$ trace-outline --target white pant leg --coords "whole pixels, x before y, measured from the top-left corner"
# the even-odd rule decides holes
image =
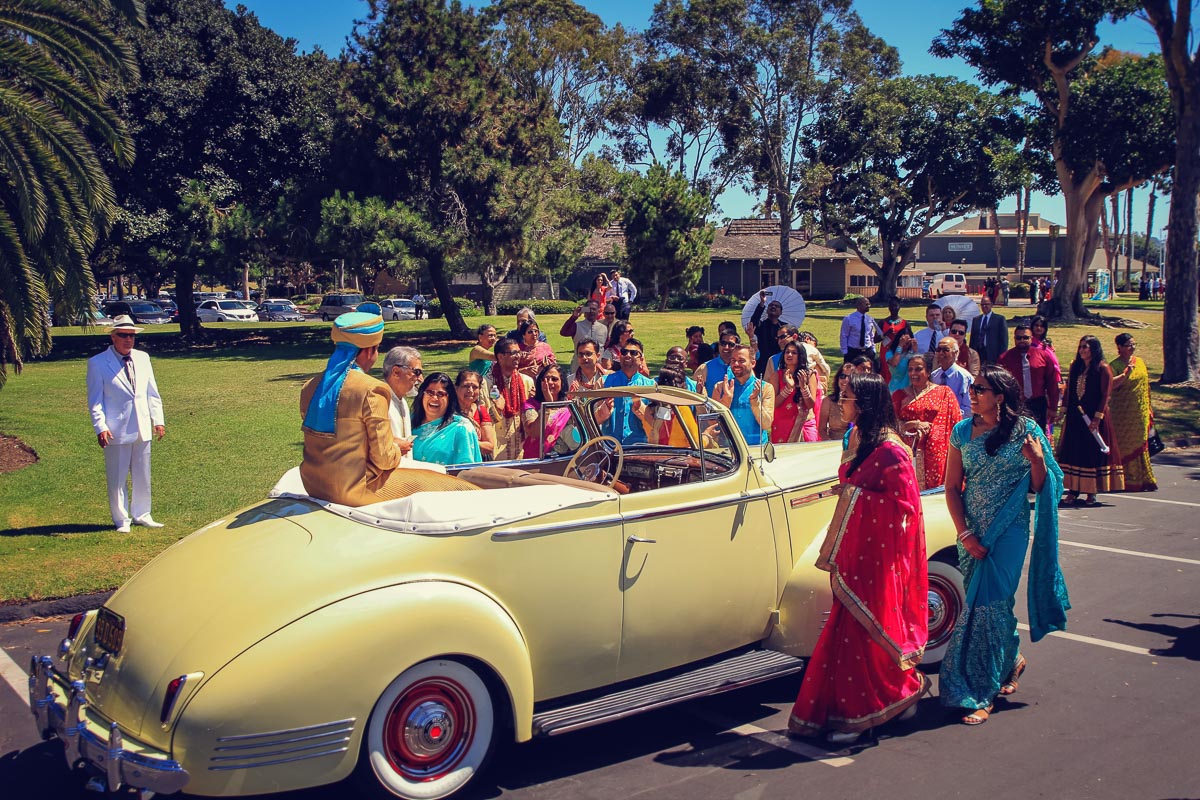
[[[132,485],[131,510],[133,519],[139,519],[150,514],[151,510],[151,470],[150,466],[151,440],[136,442],[129,446],[132,452],[130,468],[132,475]]]
[[[110,443],[104,449],[107,485],[111,516],[115,525],[120,526],[131,520],[126,502],[126,482],[129,474],[134,445],[122,445]]]

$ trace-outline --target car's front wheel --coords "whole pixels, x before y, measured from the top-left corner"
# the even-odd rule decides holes
[[[421,663],[405,671],[388,686],[373,708],[367,728],[362,759],[357,775],[361,786],[376,797],[396,797],[408,800],[434,800],[451,796],[464,788],[481,772],[493,748],[495,727],[493,700],[485,683],[475,671],[460,662],[440,659]]]
[[[928,606],[929,610],[928,639],[922,663],[926,667],[937,667],[944,658],[951,635],[966,607],[966,594],[962,574],[955,564],[950,563],[947,557],[935,556],[928,564]]]

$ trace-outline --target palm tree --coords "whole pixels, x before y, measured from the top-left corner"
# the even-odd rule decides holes
[[[93,285],[89,256],[98,232],[105,228],[115,209],[114,193],[95,146],[110,148],[119,164],[128,165],[134,157],[133,142],[109,100],[114,89],[138,76],[132,51],[106,20],[114,10],[144,21],[143,0],[0,0],[0,387],[9,364],[19,373],[23,358],[46,353],[50,347],[49,308],[51,298],[62,311],[73,316],[90,304]]]

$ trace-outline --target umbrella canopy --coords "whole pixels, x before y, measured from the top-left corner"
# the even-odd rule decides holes
[[[944,308],[948,306],[953,308],[957,319],[964,319],[969,323],[976,317],[981,315],[981,310],[974,300],[967,296],[961,295],[947,295],[935,301],[934,304],[940,307]]]
[[[765,303],[778,302],[782,305],[781,321],[799,327],[805,318],[806,314],[806,304],[801,294],[793,288],[781,285],[765,287]],[[747,328],[755,309],[760,301],[760,296],[756,293],[749,300],[743,309],[741,316],[741,322],[743,329]],[[763,317],[765,318],[766,312],[764,308]]]

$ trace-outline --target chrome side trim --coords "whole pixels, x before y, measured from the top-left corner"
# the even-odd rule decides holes
[[[227,761],[247,761],[255,759],[285,755],[340,744],[349,744],[350,736],[344,736],[337,739],[303,746],[273,751],[211,757],[210,761],[216,762]],[[249,764],[243,764],[244,767],[259,766],[263,762],[257,762]]]
[[[351,725],[356,722],[356,718],[348,718],[341,720],[301,727],[265,732],[219,737],[217,742],[237,741],[249,739],[286,735],[312,731],[327,727]]]
[[[264,742],[222,746],[213,749],[218,752],[252,749],[315,740],[342,733],[352,733],[355,728],[351,725],[347,727],[334,729],[327,732],[318,733],[306,736],[299,736],[286,739],[265,741]],[[217,741],[225,741],[221,739]]]
[[[498,531],[490,535],[493,540],[517,540],[539,536],[550,535],[562,532],[573,532],[590,528],[621,524],[623,518],[619,515],[611,515],[584,521],[574,521]]]
[[[273,766],[330,755],[340,754],[348,751],[348,746],[344,746],[339,748],[301,756],[289,758],[279,759],[271,761],[239,765],[221,765],[208,767],[209,771],[225,771]]]
[[[687,505],[673,506],[650,511],[626,514],[623,518],[625,522],[631,522],[673,515],[684,514],[742,504],[748,502],[766,498],[773,494],[778,494],[779,490],[754,490],[734,497],[709,501]]]

